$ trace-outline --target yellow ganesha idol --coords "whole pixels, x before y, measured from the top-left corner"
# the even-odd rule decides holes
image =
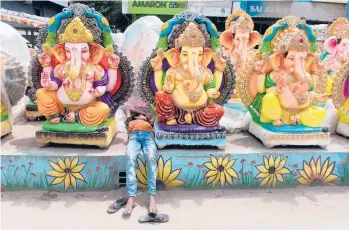
[[[260,139],[268,147],[272,147],[278,145],[319,145],[325,148],[330,142],[329,134],[326,128],[322,128],[321,125],[326,115],[326,109],[316,106],[319,99],[323,97],[322,93],[325,89],[325,76],[321,70],[318,58],[314,55],[316,51],[316,39],[312,30],[305,21],[293,16],[289,16],[278,21],[266,31],[263,42],[259,51],[254,60],[248,63],[245,70],[240,73],[240,77],[237,88],[242,101],[249,110],[252,116],[252,121],[250,124],[249,131]]]
[[[225,135],[225,129],[218,124],[224,114],[223,105],[230,96],[234,86],[234,77],[233,66],[225,61],[220,54],[220,44],[216,27],[207,17],[186,11],[165,22],[161,29],[160,38],[155,51],[144,63],[141,69],[140,92],[147,103],[154,108],[157,115],[157,121],[155,125],[155,141],[159,149],[169,145],[191,145],[201,146],[206,145],[224,148],[226,142]]]
[[[74,4],[50,19],[47,29],[47,35],[44,40],[45,33],[40,33],[41,39],[46,42],[42,45],[42,52],[32,61],[31,70],[31,84],[36,91],[36,99],[39,112],[47,117],[48,121],[43,125],[43,130],[37,132],[37,140],[41,143],[60,143],[96,145],[102,147],[107,147],[111,141],[117,129],[115,114],[117,107],[131,94],[133,73],[128,61],[115,50],[110,33],[111,31],[107,20],[93,9],[81,4]],[[58,133],[65,133],[64,138]]]
[[[334,81],[332,95],[333,102],[339,113],[339,122],[337,128],[337,133],[339,133],[345,136],[349,137],[349,60],[347,60],[347,62],[341,67],[337,73],[337,76]]]

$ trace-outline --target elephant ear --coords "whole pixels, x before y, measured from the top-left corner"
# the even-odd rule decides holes
[[[90,47],[90,61],[95,64],[99,64],[105,55],[105,50],[101,45],[93,43]]]
[[[203,66],[206,66],[204,67],[208,66],[208,65],[211,61],[215,53],[212,49],[208,48],[205,48],[203,52],[202,62]]]
[[[309,52],[307,55],[306,64],[306,69],[310,71],[311,68],[314,61],[316,60],[314,55],[313,54]]]
[[[233,41],[233,35],[231,31],[229,30],[227,30],[223,32],[220,37],[219,40],[222,46],[226,48],[226,49],[233,50],[234,46]]]
[[[281,69],[283,67],[284,63],[284,54],[280,52],[279,53],[275,53],[271,56],[270,61],[272,63],[270,63],[273,70],[277,71]]]
[[[173,48],[169,50],[165,53],[165,56],[169,64],[172,68],[176,68],[181,64],[180,53],[179,49],[177,48]]]
[[[324,50],[331,54],[335,54],[337,49],[338,42],[336,37],[334,36],[329,37],[325,42],[324,41],[323,48]]]
[[[262,40],[262,38],[260,34],[258,34],[260,33],[256,31],[252,31],[249,36],[248,47],[250,49],[254,48],[257,44],[258,46]]]
[[[61,63],[64,63],[67,59],[66,53],[65,50],[64,44],[59,44],[55,45],[52,49],[52,52],[57,60]]]

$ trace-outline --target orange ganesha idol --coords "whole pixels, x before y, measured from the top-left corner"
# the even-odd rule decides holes
[[[36,100],[39,112],[48,118],[47,122],[43,125],[43,130],[37,132],[37,140],[41,143],[60,143],[96,145],[102,147],[107,147],[116,133],[117,125],[115,118],[115,113],[119,105],[129,97],[133,82],[133,73],[129,63],[115,48],[110,33],[111,32],[108,21],[98,13],[82,4],[74,4],[50,19],[48,25],[42,30],[47,30],[47,36],[45,31],[41,31],[39,39],[44,41],[40,54],[32,59],[31,70],[31,86],[36,92]],[[64,133],[64,137],[56,138],[60,133]]]
[[[232,65],[226,63],[219,52],[220,48],[216,27],[209,19],[190,12],[185,12],[174,17],[163,25],[156,51],[146,60],[141,69],[140,91],[147,102],[154,107],[159,119],[155,125],[156,141],[159,148],[169,145],[210,145],[224,147],[225,143],[225,131],[223,127],[219,126],[219,122],[224,113],[223,104],[231,94],[234,84],[234,78]]]

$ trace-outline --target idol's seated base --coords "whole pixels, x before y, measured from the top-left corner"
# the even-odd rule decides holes
[[[114,137],[117,131],[117,123],[115,119],[109,119],[108,121],[98,126],[85,126],[79,123],[71,123],[73,124],[66,123],[50,124],[47,120],[43,126],[43,129],[36,132],[36,141],[42,145],[45,145],[50,143],[61,144],[86,145],[93,146],[97,146],[101,148],[108,148]]]
[[[271,124],[267,124],[252,120],[249,126],[249,132],[262,141],[265,147],[270,148],[277,146],[319,146],[322,148],[326,148],[330,143],[330,134],[326,128],[319,127],[317,128],[313,128],[300,125],[295,126],[289,125],[284,124],[283,126],[277,127]]]
[[[346,137],[349,137],[349,124],[339,121],[339,122],[337,126],[337,130],[336,130],[338,134],[340,134]]]
[[[9,134],[10,132],[11,134],[11,124],[9,119],[2,121],[1,122],[1,138]]]
[[[29,121],[33,121],[41,119],[43,119],[45,118],[38,110],[37,104],[31,101],[27,104],[26,105],[26,109],[25,113],[27,118]]]
[[[167,126],[165,123],[155,122],[154,126],[155,136],[155,141],[159,149],[162,149],[166,146],[176,145],[187,146],[214,146],[220,149],[224,149],[226,144],[226,133],[225,128],[221,126],[211,127],[206,127],[194,124],[190,125],[185,125]]]

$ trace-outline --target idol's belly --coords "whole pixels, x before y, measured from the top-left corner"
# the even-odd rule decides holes
[[[308,93],[306,95],[306,99],[304,103],[303,104],[299,104],[296,98],[293,94],[289,89],[284,89],[282,94],[278,94],[278,96],[281,107],[288,109],[300,109],[305,108],[309,106],[311,101]]]
[[[86,86],[83,90],[83,92],[79,98],[76,101],[69,98],[68,93],[64,88],[63,85],[59,88],[57,92],[57,96],[60,102],[65,105],[85,105],[89,104],[95,100],[96,98],[96,97],[92,95],[87,91],[92,87],[92,83],[88,82],[87,82]]]
[[[198,100],[194,102],[190,101],[189,97],[185,93],[183,89],[181,84],[180,84],[178,85],[177,85],[172,93],[173,99],[175,104],[178,108],[183,109],[188,111],[197,110],[202,108],[206,106],[208,98],[206,92],[203,90],[201,95],[199,99]]]

